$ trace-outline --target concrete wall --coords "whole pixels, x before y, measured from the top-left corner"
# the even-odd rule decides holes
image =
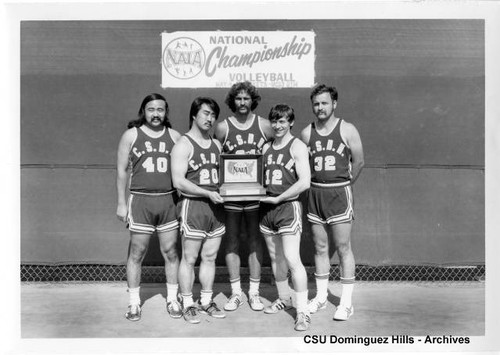
[[[316,33],[316,81],[335,85],[339,91],[338,115],[355,124],[362,136],[367,166],[355,187],[356,213],[353,240],[357,262],[370,265],[420,263],[484,263],[484,22],[479,20],[307,20],[301,21],[71,21],[22,22],[21,31],[21,262],[26,263],[123,263],[126,257],[128,233],[115,217],[115,158],[118,141],[129,120],[135,118],[142,98],[153,91],[163,93],[169,102],[173,127],[184,133],[188,127],[188,112],[191,101],[198,95],[212,95],[221,105],[222,117],[230,113],[222,102],[228,89],[160,89],[160,32],[188,30],[312,30]],[[312,120],[308,88],[296,89],[261,89],[262,101],[256,112],[265,117],[276,102],[290,102],[296,110],[296,133]],[[306,264],[312,264],[312,245],[306,224],[302,252]],[[161,256],[153,251],[147,258],[151,263],[161,262]]]

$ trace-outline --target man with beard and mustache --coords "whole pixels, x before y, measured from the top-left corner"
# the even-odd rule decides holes
[[[117,158],[117,188],[118,200],[116,213],[119,220],[127,223],[130,231],[130,240],[126,271],[129,296],[129,306],[125,316],[129,321],[139,321],[141,316],[140,283],[142,263],[147,251],[151,235],[157,231],[161,252],[164,258],[167,283],[167,309],[171,317],[179,319],[182,315],[181,305],[177,300],[178,287],[177,278],[179,262],[176,247],[179,226],[176,216],[176,202],[177,198],[172,182],[170,171],[170,152],[181,135],[172,129],[168,117],[168,105],[166,100],[161,94],[150,94],[143,99],[138,114],[138,119],[129,122],[128,129],[123,135],[119,144]],[[127,204],[126,192],[128,183],[130,193]]]

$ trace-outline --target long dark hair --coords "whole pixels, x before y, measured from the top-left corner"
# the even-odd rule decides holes
[[[236,110],[235,102],[234,101],[236,96],[242,91],[247,92],[250,96],[252,100],[251,108],[252,112],[258,105],[261,99],[261,97],[258,92],[255,86],[249,81],[243,81],[245,82],[240,82],[233,84],[228,93],[225,99],[225,102],[232,112],[235,112]]]
[[[128,128],[139,127],[146,123],[145,112],[145,106],[151,101],[157,100],[161,100],[165,102],[165,117],[163,121],[163,125],[168,128],[172,127],[168,117],[169,111],[169,107],[167,102],[165,98],[160,94],[156,93],[153,93],[146,96],[143,100],[141,104],[140,108],[138,112],[138,119],[132,120],[128,123]]]

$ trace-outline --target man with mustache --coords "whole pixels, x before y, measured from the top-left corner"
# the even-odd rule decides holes
[[[317,291],[316,297],[309,302],[309,310],[312,314],[326,307],[328,282],[330,272],[329,243],[333,243],[332,247],[337,251],[340,265],[340,279],[342,286],[342,291],[340,302],[334,314],[334,320],[347,320],[353,313],[352,298],[355,276],[355,261],[351,246],[351,230],[353,218],[353,201],[352,186],[358,177],[364,165],[364,156],[360,136],[354,125],[334,116],[337,105],[338,93],[336,89],[322,84],[313,88],[310,97],[316,120],[305,128],[301,133],[301,140],[308,146],[311,172],[311,185],[308,195],[308,209],[307,217],[311,225],[311,229],[315,246],[315,275]]]
[[[180,227],[182,239],[182,257],[179,268],[179,280],[182,298],[184,319],[188,322],[194,324],[200,323],[200,313],[207,314],[215,318],[224,318],[225,314],[212,299],[215,273],[215,262],[222,238],[225,232],[223,200],[218,191],[219,179],[218,175],[221,144],[210,136],[210,131],[220,112],[219,106],[213,99],[205,97],[198,97],[192,103],[189,116],[190,120],[190,130],[179,139],[172,152],[172,176],[173,184],[182,195],[177,209],[180,222]],[[201,261],[199,271],[199,278],[201,285],[200,305],[194,303],[192,291],[194,280],[194,266],[199,255],[201,255]]]
[[[245,221],[246,231],[249,249],[248,262],[250,274],[248,300],[251,309],[255,311],[262,311],[264,307],[259,295],[259,289],[263,254],[262,241],[259,231],[259,201],[245,201],[243,202],[225,202],[226,215],[225,258],[228,269],[231,292],[231,296],[223,308],[228,311],[235,311],[243,302],[240,274],[240,263],[239,249],[243,220]],[[218,124],[215,130],[215,136],[222,143],[224,154],[261,154],[263,145],[273,136],[269,121],[253,113],[262,98],[252,83],[247,81],[236,83],[230,88],[225,101],[233,114]]]
[[[171,317],[178,318],[182,317],[181,307],[177,299],[178,286],[177,277],[179,263],[176,247],[178,235],[178,222],[176,216],[176,204],[177,196],[173,187],[170,171],[170,153],[180,134],[172,129],[168,117],[168,105],[165,98],[159,94],[150,94],[144,98],[139,110],[138,119],[129,122],[127,131],[123,135],[118,146],[117,169],[117,190],[118,200],[116,213],[119,220],[128,223],[130,234],[129,252],[127,262],[127,280],[129,296],[129,306],[125,316],[129,321],[138,321],[141,317],[140,282],[142,263],[147,251],[151,235],[156,231],[159,239],[161,252],[165,260],[165,268],[167,283],[167,310]],[[126,192],[128,181],[130,192],[127,205]]]

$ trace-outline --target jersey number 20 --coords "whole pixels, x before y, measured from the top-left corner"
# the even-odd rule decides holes
[[[211,184],[210,177],[212,181],[212,183],[217,184],[218,182],[218,173],[217,169],[213,168],[212,167],[211,172],[207,169],[202,169],[200,172],[200,185],[209,185]]]

